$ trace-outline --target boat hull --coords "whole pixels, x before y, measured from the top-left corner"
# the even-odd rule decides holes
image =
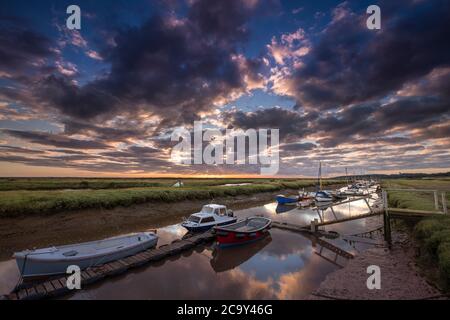
[[[204,232],[209,230],[216,226],[223,226],[234,223],[237,221],[237,218],[233,218],[228,221],[219,223],[218,224],[214,224],[203,226],[191,226],[182,224],[182,226],[188,230],[189,232],[193,232],[195,233],[200,232]]]
[[[284,205],[295,204],[298,200],[298,198],[293,198],[282,196],[277,196],[276,199],[277,203]]]
[[[227,247],[246,244],[259,240],[263,238],[269,234],[269,230],[271,227],[271,220],[266,218],[258,217],[248,218],[246,220],[238,222],[228,226],[222,227],[215,227],[214,230],[216,237],[217,244],[221,247]],[[259,224],[256,226],[251,224],[255,222]]]
[[[156,237],[144,242],[112,252],[97,255],[89,257],[90,256],[76,258],[76,257],[61,259],[50,260],[48,259],[42,259],[38,256],[28,255],[24,256],[20,255],[15,256],[16,262],[20,272],[24,278],[34,278],[43,277],[60,274],[65,274],[69,266],[73,265],[77,266],[82,270],[95,266],[101,265],[133,255],[156,246],[158,238]]]
[[[217,242],[219,246],[223,248],[228,247],[237,246],[252,243],[265,237],[269,234],[268,230],[262,230],[264,231],[259,231],[254,233],[250,235],[250,234],[241,235],[233,232],[226,236],[217,236]]]

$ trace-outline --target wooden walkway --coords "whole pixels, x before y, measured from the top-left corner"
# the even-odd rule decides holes
[[[128,270],[134,268],[153,262],[159,261],[167,257],[172,256],[193,248],[198,245],[212,241],[214,237],[211,232],[206,232],[201,234],[191,236],[182,240],[176,240],[170,244],[160,246],[159,248],[149,249],[132,256],[99,266],[89,268],[81,272],[81,287],[85,286],[109,277],[124,273]],[[34,285],[30,285],[8,295],[4,296],[0,296],[0,300],[35,300],[47,298],[52,298],[71,293],[72,291],[66,287],[67,278],[63,275],[62,277]]]

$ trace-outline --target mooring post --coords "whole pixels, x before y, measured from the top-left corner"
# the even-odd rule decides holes
[[[371,213],[373,213],[372,207],[370,205],[367,199],[368,198],[364,198],[364,200],[368,207]]]
[[[387,193],[384,189],[382,192],[383,205],[384,209],[384,216],[383,214],[384,222],[384,236],[386,243],[387,241],[390,246],[391,242],[391,235],[390,220],[388,208],[388,202]]]
[[[448,213],[447,207],[447,203],[446,194],[445,192],[442,192],[441,197],[442,195],[442,203],[443,209],[443,213],[446,214]]]
[[[311,221],[311,232],[314,232],[314,234],[317,230],[318,219],[315,218],[315,219]]]
[[[436,211],[439,211],[439,205],[438,198],[438,194],[437,190],[434,191],[434,195],[435,207]]]

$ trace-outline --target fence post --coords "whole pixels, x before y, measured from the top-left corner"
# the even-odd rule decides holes
[[[386,190],[383,190],[382,193],[383,202],[384,212],[383,219],[384,217],[384,236],[386,243],[387,241],[390,246],[391,242],[391,236],[390,219],[388,209],[388,199]]]
[[[442,203],[443,209],[443,213],[446,214],[448,213],[447,206],[446,192],[442,192],[441,197],[442,195]]]
[[[438,193],[435,189],[434,194],[435,207],[436,211],[439,211],[439,206],[438,197]]]
[[[311,232],[315,233],[316,231],[317,233],[317,226],[316,226],[318,223],[318,221],[315,217],[315,219],[311,221],[311,225],[310,228]]]

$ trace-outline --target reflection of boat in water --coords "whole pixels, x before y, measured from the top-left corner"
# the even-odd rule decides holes
[[[237,247],[232,250],[223,249],[219,247],[215,248],[212,254],[213,258],[209,262],[216,273],[222,272],[233,269],[238,266],[242,264],[248,260],[255,255],[270,243],[272,239],[270,235],[269,235],[260,241],[254,242],[246,246]]]
[[[283,213],[288,212],[296,208],[295,206],[287,205],[278,204],[275,210],[276,213],[279,214]]]

